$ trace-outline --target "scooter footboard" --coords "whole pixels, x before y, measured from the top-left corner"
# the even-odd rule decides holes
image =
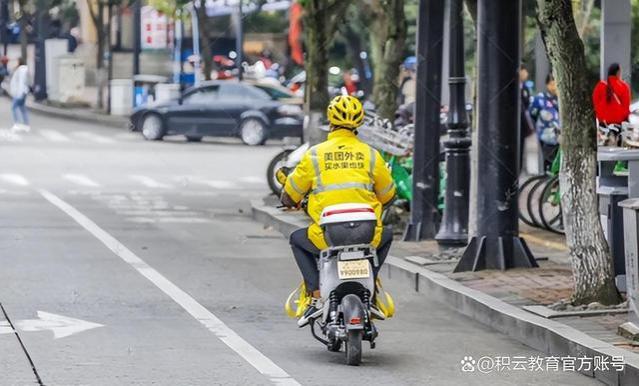
[[[363,330],[365,321],[365,314],[366,310],[364,305],[359,297],[353,294],[348,294],[342,298],[341,302],[341,306],[344,319],[345,326],[347,330]]]

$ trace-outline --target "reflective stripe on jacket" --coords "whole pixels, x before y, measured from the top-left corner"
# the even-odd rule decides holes
[[[340,129],[329,133],[327,141],[310,148],[287,180],[283,190],[296,202],[300,202],[309,191],[308,212],[313,221],[308,231],[309,238],[318,249],[328,248],[319,224],[320,216],[324,208],[331,205],[347,203],[365,203],[371,205],[375,211],[378,220],[375,235],[372,243],[376,248],[381,240],[382,226],[381,219],[382,207],[395,196],[395,187],[390,172],[378,151],[360,141],[351,130]]]

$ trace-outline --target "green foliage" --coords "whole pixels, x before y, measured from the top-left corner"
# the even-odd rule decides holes
[[[407,28],[405,48],[405,56],[414,55],[416,51],[417,22],[418,10],[418,0],[405,0],[404,10]]]
[[[288,27],[288,19],[286,13],[282,12],[254,12],[245,16],[244,23],[245,32],[264,33],[282,33],[286,31]]]
[[[148,4],[153,7],[159,11],[169,15],[174,15],[178,9],[181,9],[191,1],[183,0],[148,0]]]

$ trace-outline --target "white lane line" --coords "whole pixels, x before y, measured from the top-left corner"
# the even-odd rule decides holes
[[[69,142],[70,138],[56,130],[46,129],[39,129],[37,132],[46,139],[53,142]]]
[[[8,183],[21,186],[28,186],[29,182],[21,175],[8,173],[9,174],[0,174],[0,179]]]
[[[155,188],[168,189],[172,188],[172,186],[164,183],[159,182],[147,176],[139,175],[130,175],[129,178],[140,183],[145,186],[151,188]]]
[[[111,144],[116,142],[113,139],[90,132],[82,131],[81,131],[79,132],[73,132],[72,135],[79,138],[98,143],[103,144]]]
[[[91,187],[99,187],[100,185],[96,182],[85,176],[80,174],[64,174],[62,177],[67,180],[74,183],[82,186]]]
[[[53,194],[45,190],[39,190],[40,194],[48,201],[68,215],[100,241],[116,255],[146,278],[178,304],[195,319],[203,325],[224,343],[258,371],[269,379],[274,385],[300,385],[296,380],[257,349],[251,345],[225,324],[217,317],[188,294],[178,287],[149,265],[116,239],[72,206]]]

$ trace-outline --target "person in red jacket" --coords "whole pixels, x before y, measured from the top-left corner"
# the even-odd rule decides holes
[[[614,63],[609,66],[607,81],[600,80],[593,91],[593,101],[596,117],[600,123],[609,124],[620,124],[628,119],[630,111],[630,102],[631,94],[629,85],[621,79],[621,68],[618,63]]]
[[[630,105],[631,93],[629,85],[621,79],[621,66],[617,63],[613,63],[609,66],[607,79],[599,81],[594,90],[592,98],[596,117],[601,127],[614,124],[619,125],[628,120],[630,112]],[[625,174],[625,165],[618,163],[615,167],[615,174]],[[620,145],[619,141],[620,137],[615,141],[616,145]]]

